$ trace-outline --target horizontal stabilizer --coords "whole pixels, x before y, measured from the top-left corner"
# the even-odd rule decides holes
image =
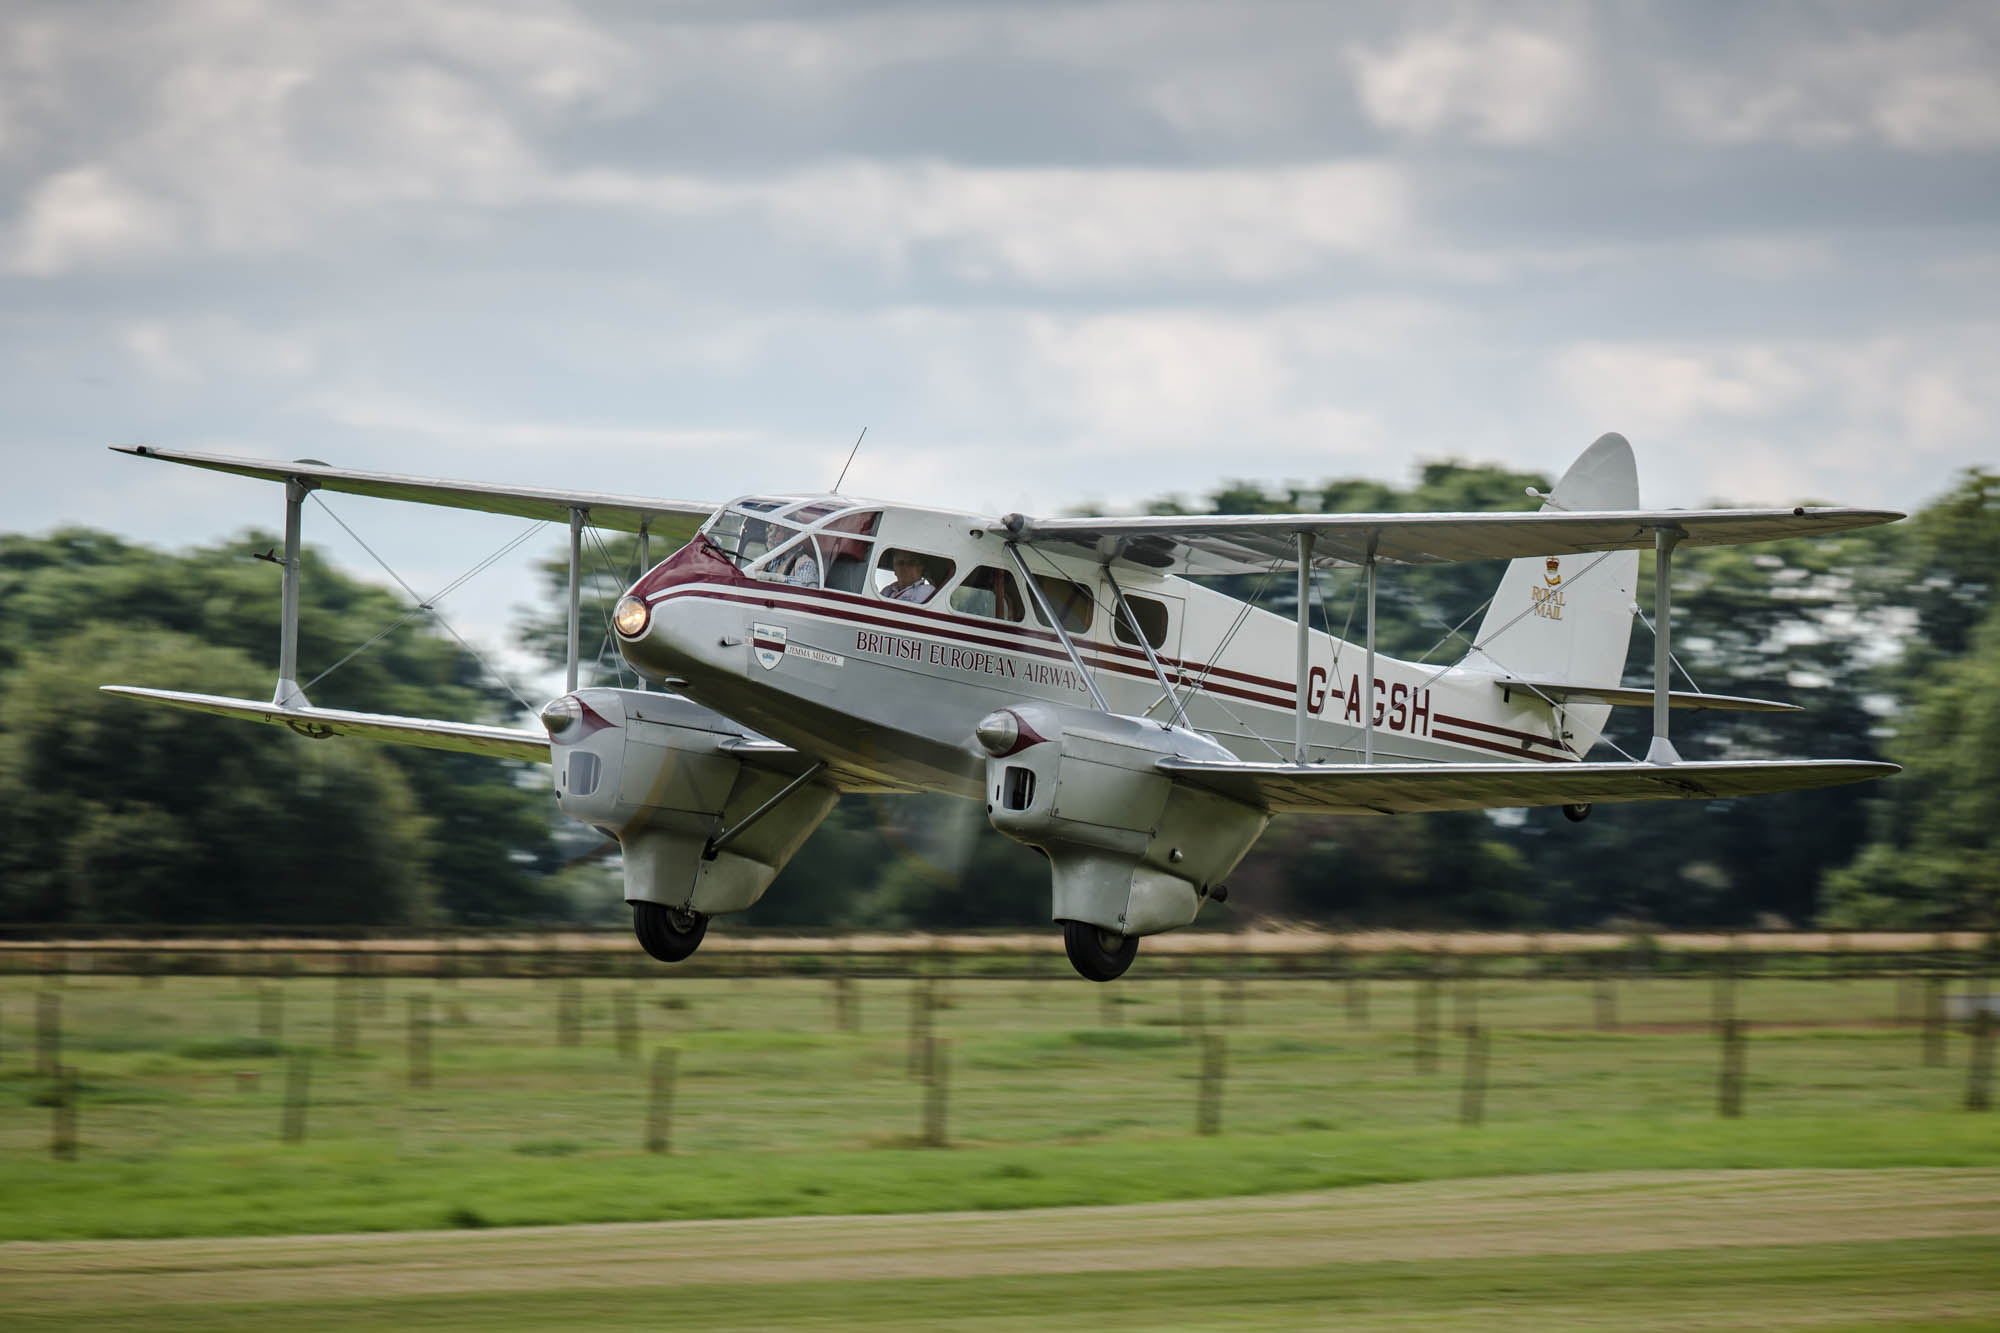
[[[122,686],[100,686],[107,693],[210,714],[281,725],[311,739],[354,736],[424,748],[546,763],[550,760],[550,743],[542,731],[316,708],[288,708],[278,704],[204,694]]]
[[[1881,778],[1901,770],[1892,763],[1847,760],[1654,763],[1552,763],[1317,765],[1201,761],[1167,757],[1156,767],[1170,776],[1276,813],[1382,814],[1678,799],[1717,799],[1827,787]]]
[[[637,534],[643,524],[652,536],[671,546],[685,543],[718,506],[714,504],[603,493],[511,486],[339,468],[309,460],[286,461],[200,453],[143,446],[111,446],[118,452],[276,482],[297,478],[316,489],[523,517],[567,524],[572,509],[586,510],[585,526]]]
[[[1506,677],[1501,677],[1495,683],[1510,701],[1516,692],[1555,703],[1574,702],[1651,708],[1655,701],[1655,691],[1644,688],[1610,687]],[[1713,710],[1774,712],[1799,711],[1800,705],[1746,697],[1670,690],[1668,697],[1670,709],[1694,711]]]

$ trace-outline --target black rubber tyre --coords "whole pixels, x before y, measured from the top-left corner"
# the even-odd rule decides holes
[[[1085,979],[1097,982],[1107,982],[1124,974],[1134,959],[1138,945],[1138,937],[1121,935],[1084,922],[1066,920],[1062,922],[1066,952],[1075,970]]]
[[[1589,817],[1593,806],[1588,803],[1576,803],[1574,804],[1565,804],[1560,807],[1565,818],[1572,822],[1581,822]]]
[[[704,938],[709,919],[704,913],[671,908],[648,901],[632,901],[634,933],[646,952],[654,958],[664,962],[680,962],[694,953]]]

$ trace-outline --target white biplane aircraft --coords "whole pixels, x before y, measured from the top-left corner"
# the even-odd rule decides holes
[[[1554,805],[1580,820],[1594,803],[1736,797],[1882,778],[1896,765],[1848,760],[1683,762],[1669,740],[1670,709],[1785,709],[1784,703],[1669,690],[1670,561],[1675,549],[1825,534],[1902,518],[1895,512],[1846,508],[1641,510],[1631,446],[1609,433],[1582,453],[1536,512],[1054,518],[996,517],[818,494],[752,496],[723,505],[468,483],[135,446],[122,452],[283,483],[287,497],[279,675],[272,702],[111,685],[114,694],[285,726],[313,739],[344,735],[551,763],[559,808],[618,840],[637,939],[655,958],[677,962],[697,949],[711,916],[749,908],[844,792],[944,792],[985,803],[993,827],[1046,855],[1067,953],[1082,977],[1105,982],[1127,970],[1140,937],[1189,925],[1277,813],[1375,814]],[[314,708],[295,682],[301,502],[314,488],[567,522],[570,534],[568,691],[540,710],[544,732]],[[1446,667],[1400,661],[1374,651],[1376,571],[1382,564],[1509,559],[1469,652]],[[618,650],[652,689],[578,688],[580,533],[587,526],[639,534],[643,574],[615,605]],[[1310,627],[1314,574],[1340,566],[1364,571],[1367,613],[1358,645]],[[1641,548],[1656,552],[1654,687],[1622,688]],[[1289,571],[1297,578],[1296,623],[1184,577]],[[1588,762],[1613,705],[1650,706],[1654,733],[1644,761]],[[648,568],[648,538],[686,543]]]

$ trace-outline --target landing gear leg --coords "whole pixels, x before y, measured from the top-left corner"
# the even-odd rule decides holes
[[[1138,937],[1119,934],[1084,922],[1066,920],[1062,922],[1067,955],[1076,971],[1087,980],[1105,982],[1123,975],[1136,955]]]
[[[663,962],[679,962],[690,956],[703,940],[709,919],[707,915],[695,911],[671,908],[654,902],[636,900],[631,902],[635,935],[647,954]]]

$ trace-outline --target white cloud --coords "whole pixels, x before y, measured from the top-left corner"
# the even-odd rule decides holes
[[[67,170],[46,180],[31,192],[9,242],[5,267],[13,272],[46,277],[83,267],[128,264],[172,251],[181,230],[174,208],[99,164]]]
[[[1576,128],[1590,93],[1589,57],[1576,34],[1501,23],[1462,22],[1411,31],[1385,51],[1356,43],[1347,52],[1361,106],[1373,121],[1389,130],[1421,138],[1460,136],[1484,144],[1519,146],[1551,142]]]
[[[320,356],[310,334],[248,327],[236,319],[220,314],[122,320],[111,330],[116,341],[144,375],[158,384],[182,386],[250,380],[297,381],[313,372]]]
[[[1918,502],[1952,468],[1991,456],[1992,423],[2000,419],[2000,387],[1990,370],[2000,352],[2000,324],[1971,325],[1851,339],[1719,340],[1700,343],[1578,343],[1555,352],[1549,362],[1552,385],[1585,416],[1651,446],[1680,476],[1677,495],[1728,496],[1784,504],[1807,495],[1863,504]]]
[[[940,246],[962,276],[1005,278],[1042,285],[1163,279],[1265,280],[1312,269],[1332,257],[1396,245],[1412,224],[1412,206],[1402,172],[1382,163],[1344,162],[1261,170],[1158,170],[970,169],[936,164],[911,168],[855,165],[804,173],[761,189],[759,201],[790,230],[902,262],[921,246]]]
[[[1971,7],[1955,11],[1949,20],[1928,22],[1899,33],[1861,32],[1828,39],[1802,41],[1749,68],[1678,68],[1662,71],[1667,114],[1682,132],[1701,142],[1732,145],[1772,142],[1819,149],[1864,142],[1915,152],[1991,151],[2000,147],[2000,40],[1990,12]]]

